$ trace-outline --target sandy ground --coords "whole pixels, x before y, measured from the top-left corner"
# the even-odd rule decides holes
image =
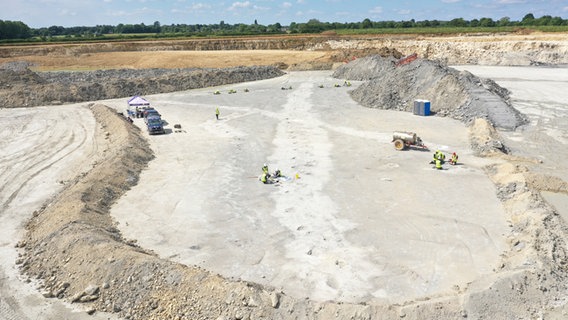
[[[26,60],[34,65],[30,68],[35,71],[88,70],[113,69],[125,68],[129,69],[152,68],[185,68],[189,66],[193,68],[223,68],[239,66],[270,65],[275,65],[283,63],[288,65],[318,61],[329,61],[328,52],[318,51],[268,50],[224,50],[222,51],[154,51],[132,52],[101,52],[76,55],[51,55],[47,56],[39,55],[32,55],[13,58],[0,58],[0,62],[19,61]]]
[[[168,123],[168,134],[148,137],[157,156],[140,178],[140,183],[116,204],[112,212],[125,236],[165,257],[191,265],[198,265],[231,278],[240,278],[274,286],[295,297],[310,297],[317,300],[397,302],[452,294],[470,282],[491,274],[505,248],[504,235],[510,232],[493,185],[481,169],[492,160],[477,158],[471,154],[465,126],[453,120],[362,108],[350,100],[346,87],[335,88],[327,72],[293,72],[281,78],[220,88],[222,95],[212,95],[213,88],[147,97]],[[14,262],[18,256],[15,247],[25,221],[69,179],[91,166],[98,142],[93,139],[95,124],[91,112],[79,104],[45,108],[0,110],[1,162],[0,222],[5,230],[0,236],[0,315],[5,319],[50,318],[81,319],[87,316],[54,299],[43,299],[32,284],[21,283]],[[516,152],[544,160],[534,168],[566,179],[565,147],[566,139],[566,105],[561,88],[566,87],[566,69],[477,67],[466,68],[479,76],[490,76],[512,91],[513,104],[531,117],[532,123],[524,130],[503,134]],[[439,172],[428,165],[432,152],[394,150],[390,141],[393,130],[415,130],[430,148],[459,153],[462,164]],[[264,161],[292,179],[276,185],[262,185],[257,179]],[[561,210],[566,208],[566,195],[552,194],[547,198]],[[127,99],[104,102],[124,112]],[[222,118],[216,122],[213,109],[219,105]],[[173,132],[173,124],[181,124],[184,132]],[[98,312],[92,319],[106,319],[110,316]],[[237,89],[237,94],[227,94],[228,89]]]
[[[565,93],[568,83],[568,75],[567,68],[512,67],[458,66],[457,69],[469,71],[481,77],[494,79],[500,85],[510,90],[514,107],[529,117],[531,123],[514,132],[503,132],[502,136],[506,139],[506,143],[516,155],[539,159],[542,163],[530,165],[531,171],[556,176],[568,182],[568,164],[566,160],[568,156],[566,146],[568,142],[568,100]],[[568,222],[568,195],[560,193],[544,192],[543,196],[563,217]]]
[[[64,183],[78,175],[92,165],[92,156],[97,152],[98,144],[94,138],[96,123],[91,111],[78,105],[69,106],[43,107],[27,109],[0,109],[0,149],[2,153],[0,157],[0,224],[3,228],[0,237],[0,319],[16,320],[23,319],[83,319],[85,314],[56,299],[44,299],[36,288],[36,283],[26,284],[21,281],[15,262],[17,258],[16,243],[22,238],[24,225],[34,211],[40,208],[46,200],[52,197],[62,189]],[[108,319],[112,316],[102,313],[96,315],[94,319]]]
[[[137,239],[140,245],[182,263],[201,266],[228,277],[254,281],[276,287],[295,297],[356,302],[376,301],[395,303],[432,296],[449,294],[477,278],[492,272],[506,246],[501,236],[508,231],[502,213],[493,185],[480,168],[488,161],[473,157],[468,149],[467,129],[454,120],[362,108],[350,100],[347,87],[333,88],[337,81],[327,72],[293,72],[283,78],[219,88],[224,94],[214,95],[210,89],[147,97],[170,125],[181,124],[185,132],[149,137],[157,157],[142,175],[139,184],[117,203],[112,212],[127,238]],[[418,132],[432,151],[395,151],[391,142],[393,130],[412,130]],[[463,164],[436,172],[429,163],[434,149],[459,153]],[[257,179],[264,161],[273,169],[280,168],[290,180],[277,185],[263,185]],[[120,110],[124,110],[124,100],[106,102]],[[221,120],[215,121],[214,110],[217,105],[221,111]],[[237,89],[237,94],[226,94],[229,88]]]

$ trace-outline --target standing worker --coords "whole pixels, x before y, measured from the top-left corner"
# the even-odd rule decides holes
[[[269,177],[269,171],[268,166],[265,162],[262,168],[263,173],[268,175]]]
[[[262,168],[263,173],[262,174],[260,177],[260,181],[265,184],[269,184],[272,183],[271,177],[269,173],[268,165],[265,162]]]
[[[215,113],[217,121],[218,119],[219,121],[219,117],[220,113],[219,109],[217,106]]]

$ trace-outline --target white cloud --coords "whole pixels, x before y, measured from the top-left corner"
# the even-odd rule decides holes
[[[205,10],[209,9],[212,7],[208,4],[200,3],[194,3],[189,6],[184,7],[183,9],[175,8],[171,9],[170,12],[176,14],[181,14],[194,13]]]
[[[252,6],[253,5],[249,2],[251,1],[246,1],[242,2],[235,2],[230,6],[229,10],[234,10],[248,8]]]
[[[119,17],[128,16],[129,14],[128,12],[121,10],[114,10],[108,13],[110,16],[114,16]]]
[[[568,12],[568,6],[564,7],[563,6],[562,11]]]
[[[313,10],[308,10],[308,12],[306,12],[306,15],[313,16],[311,17],[317,16],[321,14],[322,14],[322,12],[318,10],[315,10],[311,9]]]
[[[383,8],[379,6],[377,6],[370,10],[370,13],[373,14],[379,14],[383,13]]]
[[[157,10],[146,7],[142,7],[142,8],[125,11],[126,10],[117,10],[107,11],[108,16],[121,17],[133,17],[137,18],[141,16],[149,14],[155,16],[160,14],[160,10]]]
[[[500,0],[498,1],[497,2],[497,3],[502,4],[517,4],[526,3],[526,0]]]
[[[456,3],[462,1],[460,0],[440,0],[444,3]]]
[[[209,4],[199,3],[193,3],[190,8],[192,10],[196,10],[209,9],[211,6]]]
[[[271,9],[272,8],[262,6],[254,5],[253,4],[253,9],[256,10],[266,11]]]
[[[297,3],[300,4],[304,4],[305,2],[305,0],[297,0]]]
[[[282,8],[287,9],[292,7],[292,4],[289,2],[283,2],[281,5]]]
[[[67,9],[63,9],[59,11],[59,15],[64,16],[76,16],[77,14],[77,12],[68,10]]]

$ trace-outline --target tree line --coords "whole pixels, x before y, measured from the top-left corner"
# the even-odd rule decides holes
[[[95,38],[105,35],[154,34],[159,37],[163,37],[180,35],[187,36],[207,36],[276,34],[295,33],[319,33],[332,30],[357,29],[395,29],[418,28],[439,28],[514,27],[549,26],[568,26],[568,20],[547,15],[536,19],[532,13],[528,13],[519,21],[513,21],[508,17],[504,17],[496,21],[490,18],[467,20],[460,18],[456,18],[449,21],[431,20],[416,21],[412,19],[407,21],[373,21],[366,19],[360,22],[344,23],[335,22],[331,23],[312,19],[304,23],[291,22],[289,26],[283,26],[279,23],[264,25],[258,24],[256,20],[251,24],[227,24],[222,21],[217,24],[178,24],[162,25],[157,21],[150,25],[142,24],[130,24],[83,26],[70,27],[54,26],[38,28],[31,28],[21,21],[6,21],[0,20],[0,40],[18,40],[39,39],[44,41],[56,38]]]

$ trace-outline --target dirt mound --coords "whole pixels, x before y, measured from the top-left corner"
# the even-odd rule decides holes
[[[394,65],[397,60],[395,57],[384,57],[377,55],[373,55],[364,58],[356,59],[336,69],[332,77],[363,81],[371,80],[382,74],[388,73],[392,73],[394,69]]]
[[[356,60],[340,67],[332,75],[337,78],[356,80],[369,80],[350,93],[354,100],[367,107],[405,111],[412,111],[414,99],[425,99],[431,101],[431,111],[437,115],[448,116],[468,123],[477,118],[485,118],[498,128],[512,130],[527,122],[526,118],[513,108],[509,101],[508,91],[498,86],[495,82],[488,80],[483,80],[466,71],[460,72],[435,61],[419,59],[399,67],[395,66],[395,58],[385,58],[378,56],[371,56]]]
[[[53,72],[35,73],[26,68],[13,69],[20,64],[10,64],[0,69],[0,84],[4,84],[0,87],[0,98],[3,102],[3,107],[26,107],[101,100],[131,96],[136,94],[145,95],[178,91],[235,83],[273,78],[285,74],[280,70],[273,66],[238,67],[222,69],[148,69],[134,70],[130,69],[112,70],[104,70],[84,72]]]
[[[333,70],[345,63],[352,61],[357,61],[358,58],[363,57],[370,56],[393,57],[402,57],[401,53],[394,49],[385,47],[381,48],[351,49],[331,51],[328,57],[325,61],[309,61],[291,64],[290,66],[282,66],[281,69],[286,69],[292,71],[323,70]]]
[[[36,73],[31,71],[26,68],[20,70],[8,69],[0,69],[0,86],[3,88],[10,89],[16,87],[30,85],[32,86],[37,85],[42,85],[46,83],[46,81]]]
[[[393,57],[396,59],[400,59],[403,55],[402,53],[395,49],[387,47],[383,47],[379,48],[375,48],[353,49],[347,49],[335,51],[329,56],[333,62],[345,62],[354,61],[359,58],[377,55],[383,57]]]
[[[508,154],[509,152],[508,148],[503,144],[496,129],[483,119],[475,119],[470,127],[470,138],[472,150],[479,156],[491,156],[495,155]]]

